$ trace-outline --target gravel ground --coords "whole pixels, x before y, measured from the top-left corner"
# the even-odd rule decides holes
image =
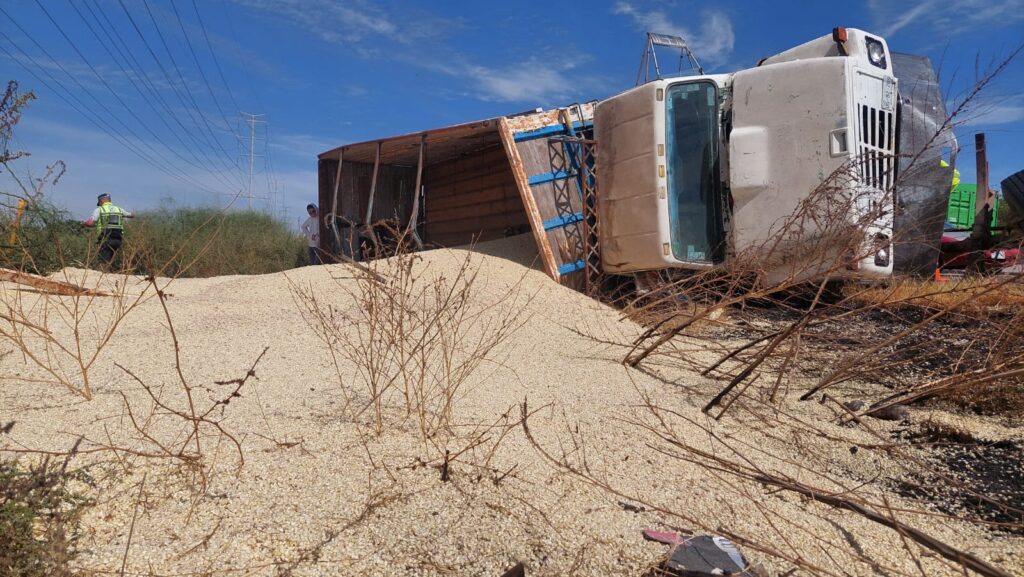
[[[188,439],[181,419],[158,412],[145,426],[153,441],[139,439],[124,405],[145,416],[152,404],[140,381],[170,407],[187,408],[179,379],[191,384],[196,406],[215,406],[212,416],[242,445],[243,465],[229,439],[204,426],[200,441],[209,471],[205,491],[174,460],[99,451],[75,457],[79,464],[91,464],[103,491],[84,521],[82,569],[116,575],[127,552],[126,575],[497,575],[521,560],[530,575],[641,575],[665,550],[640,538],[643,528],[671,528],[691,532],[724,531],[745,540],[740,548],[774,575],[803,564],[796,574],[875,575],[920,574],[897,533],[857,516],[782,491],[773,491],[703,466],[650,431],[668,431],[691,447],[736,460],[739,453],[762,469],[839,493],[853,488],[889,502],[901,520],[1018,575],[1024,572],[1024,538],[988,533],[972,525],[906,511],[916,506],[876,480],[900,476],[899,458],[883,450],[850,449],[879,442],[866,430],[836,425],[832,406],[787,401],[781,414],[746,401],[719,422],[707,420],[698,409],[721,385],[667,364],[643,371],[622,367],[622,347],[641,331],[611,309],[550,281],[537,267],[531,236],[480,245],[472,257],[480,272],[473,305],[485,320],[483,332],[511,309],[522,325],[468,381],[456,403],[454,431],[425,441],[393,397],[387,397],[384,434],[371,435],[370,414],[352,410],[367,403],[367,394],[352,364],[332,355],[308,323],[295,287],[314,292],[320,304],[342,311],[353,308],[351,272],[343,265],[311,267],[265,276],[157,281],[168,294],[167,307],[180,348],[180,377],[164,311],[143,280],[67,270],[65,278],[134,295],[149,294],[126,317],[90,368],[96,396],[87,403],[53,383],[53,377],[6,341],[0,347],[0,421],[17,420],[11,434],[0,438],[5,448],[62,451],[84,435],[83,449],[109,444],[152,453],[155,441],[176,448]],[[52,301],[0,284],[4,300],[50,321],[55,339],[67,343],[74,333]],[[78,333],[89,351],[119,298],[93,300]],[[423,252],[418,268],[425,276],[454,274],[465,250]],[[584,480],[547,461],[516,424],[524,399],[530,411],[530,432],[547,453],[573,464],[592,478]],[[927,575],[961,574],[927,553],[919,558]],[[266,348],[254,375],[227,404],[213,405],[227,394]],[[445,450],[457,455],[442,483],[440,467]],[[986,421],[1003,438],[1020,438],[1020,432]],[[871,422],[878,434],[888,436],[897,423]],[[43,342],[31,341],[28,349],[43,359]],[[662,407],[661,420],[643,406],[647,402]],[[789,560],[767,554],[769,548],[782,551]]]

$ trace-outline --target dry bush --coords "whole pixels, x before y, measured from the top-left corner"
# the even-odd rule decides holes
[[[309,324],[326,346],[334,362],[340,386],[346,397],[346,407],[354,418],[369,412],[374,436],[412,421],[423,443],[441,446],[436,437],[452,438],[460,426],[457,405],[469,392],[467,387],[480,383],[483,366],[500,367],[503,357],[501,346],[526,320],[520,313],[530,297],[522,294],[520,281],[496,293],[486,291],[471,251],[453,258],[451,269],[437,262],[428,267],[418,254],[399,250],[397,256],[350,267],[354,278],[334,278],[337,294],[344,295],[348,305],[337,306],[309,288],[292,287]],[[354,390],[345,382],[347,368],[354,368],[361,391]],[[460,436],[480,439],[494,426]],[[398,247],[406,246],[403,233],[392,230]]]
[[[85,470],[69,468],[70,456],[59,462],[48,458],[26,469],[13,460],[0,460],[0,571],[12,577],[68,577],[74,574],[69,565],[79,552],[79,518],[90,502],[82,492],[93,483]]]
[[[843,292],[860,305],[873,305],[895,309],[917,307],[937,310],[950,306],[958,306],[961,311],[970,311],[975,313],[996,312],[1010,314],[1024,310],[1024,285],[1016,282],[1005,282],[1007,276],[983,277],[962,276],[950,279],[946,282],[923,281],[916,279],[897,279],[887,284],[864,288],[853,286],[846,287]]]

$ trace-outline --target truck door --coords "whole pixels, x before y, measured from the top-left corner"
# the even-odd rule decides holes
[[[665,120],[667,155],[667,174],[669,217],[672,254],[677,260],[694,263],[720,262],[724,256],[725,243],[721,209],[721,186],[719,158],[718,90],[713,81],[699,80],[670,85],[667,90]]]

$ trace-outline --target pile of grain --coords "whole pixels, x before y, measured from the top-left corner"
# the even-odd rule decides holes
[[[716,388],[697,374],[631,371],[621,366],[622,348],[641,330],[611,309],[552,282],[536,266],[532,240],[527,236],[478,246],[472,259],[481,270],[476,305],[485,308],[514,285],[522,296],[521,327],[497,352],[496,362],[481,370],[458,402],[459,431],[435,443],[422,441],[412,424],[392,426],[379,437],[367,436],[367,413],[353,417],[345,398],[364,399],[355,369],[334,359],[306,321],[294,288],[314,291],[320,301],[341,310],[351,306],[352,272],[343,265],[312,267],[266,276],[176,280],[166,286],[167,304],[180,348],[182,374],[204,406],[232,385],[216,384],[242,376],[263,350],[269,348],[240,396],[218,410],[224,428],[243,443],[245,463],[239,470],[229,443],[203,439],[218,464],[206,490],[196,499],[171,461],[125,456],[122,463],[103,453],[78,457],[83,462],[99,461],[114,480],[85,519],[83,568],[108,573],[119,571],[135,516],[126,574],[296,575],[431,574],[496,575],[521,560],[531,575],[637,575],[663,552],[663,546],[643,541],[639,532],[647,527],[698,529],[665,512],[628,510],[619,503],[632,495],[727,531],[799,549],[807,562],[834,570],[869,571],[870,563],[831,556],[815,540],[855,549],[877,566],[914,570],[897,534],[854,515],[748,485],[652,449],[655,440],[635,423],[650,422],[649,413],[637,407],[642,394],[733,441],[762,449],[763,468],[799,477],[792,463],[826,454],[833,461],[820,463],[850,484],[895,470],[883,453],[857,456],[823,438],[789,438],[791,431],[760,431],[753,419],[739,417],[707,424],[698,408]],[[123,391],[136,407],[148,406],[140,385],[114,362],[169,396],[179,389],[174,349],[160,302],[150,297],[130,313],[91,369],[97,396],[86,403],[47,383],[48,376],[17,353],[2,357],[0,370],[7,379],[0,397],[0,420],[16,414],[18,423],[3,445],[62,451],[83,434],[89,445],[139,443],[124,412]],[[563,472],[541,457],[518,426],[490,434],[480,448],[465,452],[450,467],[450,481],[442,482],[439,468],[445,448],[456,454],[484,424],[517,421],[522,401],[534,412],[528,424],[536,440],[553,454],[585,465],[608,489]],[[939,538],[991,559],[1007,546],[968,526],[920,520],[917,524]],[[452,274],[466,253],[457,249],[426,252],[419,266],[433,274]],[[106,277],[98,281],[80,271],[64,271],[71,278],[139,294],[146,287],[144,279]],[[807,403],[801,416],[841,435],[824,406]],[[160,438],[182,440],[181,423],[165,417],[151,425]],[[699,426],[676,420],[677,433],[700,446],[712,446]],[[1022,544],[1014,540],[1001,564],[1020,564]],[[748,549],[749,556],[780,572],[791,567]],[[136,507],[139,483],[145,473],[144,506]],[[98,309],[93,322],[101,325],[106,316]],[[776,519],[790,523],[776,535]]]

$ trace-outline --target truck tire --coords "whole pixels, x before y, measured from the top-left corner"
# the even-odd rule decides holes
[[[1010,221],[1002,224],[1005,226],[1014,227],[1024,232],[1024,169],[1013,174],[1001,181],[1001,189],[1003,198],[1009,208],[1010,216]]]

